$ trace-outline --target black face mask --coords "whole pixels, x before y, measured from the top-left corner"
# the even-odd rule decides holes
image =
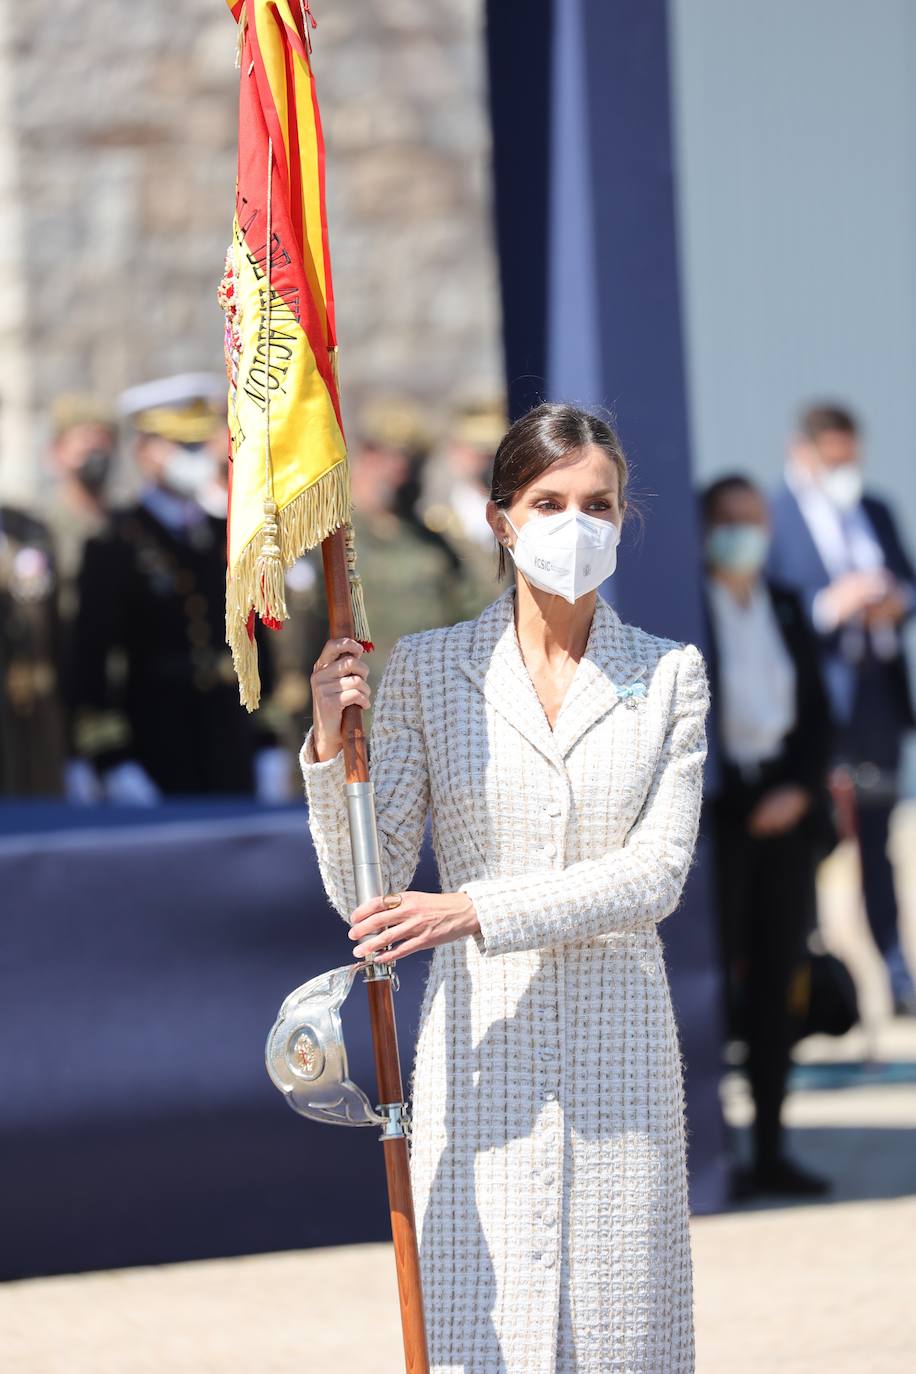
[[[103,449],[92,449],[85,456],[75,474],[80,482],[87,491],[95,495],[99,493],[105,485],[112,465],[113,456],[109,450]]]

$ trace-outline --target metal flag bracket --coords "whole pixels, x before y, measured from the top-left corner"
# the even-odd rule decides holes
[[[298,987],[284,1000],[267,1040],[265,1055],[267,1072],[292,1109],[304,1116],[326,1123],[357,1126],[380,1125],[382,1140],[410,1133],[406,1103],[383,1103],[374,1109],[366,1093],[350,1078],[340,1009],[352,989],[357,972],[365,971],[367,980],[388,977],[396,984],[396,974],[384,966],[363,961],[329,970]]]

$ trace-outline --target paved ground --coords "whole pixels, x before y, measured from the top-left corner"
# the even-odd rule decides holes
[[[812,1040],[800,1047],[796,1090],[788,1104],[793,1148],[800,1159],[836,1178],[837,1187],[829,1203],[789,1207],[750,1206],[723,1216],[696,1219],[693,1229],[697,1298],[698,1374],[913,1374],[916,1358],[916,1021],[888,1021],[886,990],[857,907],[853,857],[841,852],[823,869],[822,919],[826,937],[853,963],[866,1022],[840,1041]],[[0,1288],[0,1366],[4,1374],[313,1374],[362,1374],[403,1369],[390,1251],[381,1244],[25,1282]],[[901,812],[895,837],[909,933],[916,933],[916,808]],[[734,1076],[723,1085],[727,1116],[738,1133],[748,1118],[748,1104],[741,1082]]]

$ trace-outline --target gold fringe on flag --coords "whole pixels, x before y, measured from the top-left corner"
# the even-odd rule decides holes
[[[264,508],[264,523],[262,527],[260,549],[255,564],[255,599],[254,608],[260,619],[281,622],[288,618],[285,596],[285,572],[279,540],[278,512],[276,502],[267,498]]]
[[[275,602],[265,597],[264,568],[269,566],[272,586],[276,569],[282,584],[284,572],[309,548],[349,521],[350,513],[349,465],[345,460],[329,470],[274,517],[276,553],[270,550],[267,560],[259,534],[240,555],[234,571],[227,577],[226,608],[227,637],[239,681],[241,702],[250,712],[257,708],[260,698],[260,683],[252,612],[275,623],[288,618],[284,594]],[[367,634],[357,637],[370,639],[363,609],[360,623]],[[354,603],[354,621],[359,618]]]
[[[247,14],[245,5],[243,4],[240,11],[237,26],[236,42],[235,65],[237,69],[241,68],[246,26],[247,28]]]
[[[362,643],[369,651],[372,647],[371,635],[368,624],[362,581],[356,569],[356,558],[355,535],[352,524],[347,522],[345,535],[348,573],[354,628],[354,637]]]

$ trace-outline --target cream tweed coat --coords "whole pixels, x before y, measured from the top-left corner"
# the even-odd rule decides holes
[[[377,696],[371,736],[371,766],[388,891],[410,887],[428,813],[443,891],[464,889],[475,901],[482,934],[435,948],[426,985],[411,1083],[413,1112],[412,1166],[431,1363],[437,1374],[683,1374],[694,1368],[681,1063],[657,925],[679,902],[697,832],[708,692],[700,653],[629,626],[598,596],[588,641],[552,731],[521,656],[514,624],[514,587],[469,622],[402,637],[389,659]],[[313,839],[330,900],[346,919],[354,905],[341,757],[318,764],[310,735],[301,751]]]

